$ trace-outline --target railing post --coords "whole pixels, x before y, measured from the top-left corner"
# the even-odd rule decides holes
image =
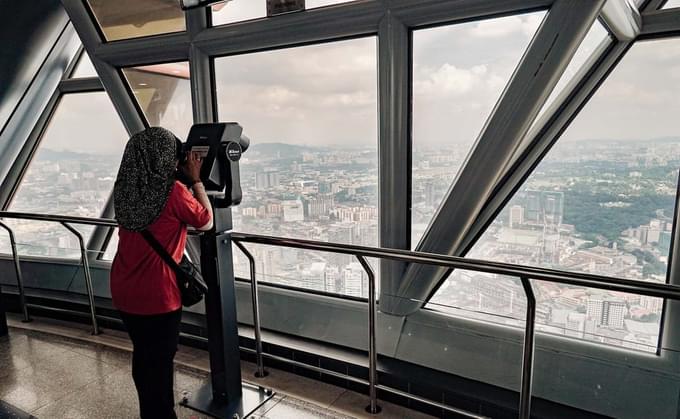
[[[87,252],[82,234],[76,229],[66,222],[61,222],[61,224],[78,238],[81,251],[81,259],[84,271],[85,281],[90,308],[91,318],[93,329],[92,335],[98,335],[100,332],[96,316],[93,287]]]
[[[21,307],[23,314],[23,322],[30,322],[31,318],[29,317],[24,288],[23,283],[23,277],[20,265],[16,244],[15,236],[13,230],[8,225],[1,221],[0,222],[0,227],[4,228],[8,232],[10,241],[15,272],[19,294]]]
[[[530,419],[530,415],[532,391],[533,368],[535,345],[535,323],[536,301],[531,283],[529,277],[521,277],[520,279],[527,298],[526,322],[523,349],[522,376],[521,381],[519,419]]]
[[[376,304],[375,276],[372,268],[365,258],[360,255],[355,255],[367,274],[369,286],[368,299],[369,306],[368,309],[368,324],[369,328],[368,333],[369,371],[369,392],[370,404],[366,407],[366,411],[371,414],[378,414],[381,410],[377,403],[377,392],[376,388],[377,382],[377,357],[376,334],[376,319],[377,315]]]
[[[261,334],[261,329],[259,311],[259,305],[258,290],[256,274],[255,259],[247,248],[238,241],[233,240],[233,242],[244,254],[248,258],[250,267],[251,288],[251,292],[253,312],[253,319],[254,329],[257,370],[254,375],[259,378],[266,377],[268,374],[264,367]]]

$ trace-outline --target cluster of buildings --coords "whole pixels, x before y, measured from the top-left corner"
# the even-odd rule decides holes
[[[377,176],[377,161],[374,150],[303,150],[284,148],[278,150],[274,144],[267,149],[252,148],[241,166],[241,175],[244,199],[240,206],[234,209],[234,229],[266,235],[314,239],[338,243],[376,246],[378,241]],[[256,269],[263,280],[283,285],[357,297],[367,297],[367,274],[352,256],[261,246],[252,249],[258,265]],[[248,276],[248,261],[235,250],[236,275]]]
[[[45,213],[89,217],[99,217],[112,190],[120,160],[120,156],[80,154],[55,152],[43,148],[38,153],[28,170],[12,202],[11,210],[21,212]],[[57,257],[76,257],[80,255],[79,241],[72,233],[55,223],[42,223],[18,220],[7,220],[12,225],[19,243],[19,250],[22,254]],[[9,252],[9,242],[4,236],[0,240],[0,251]],[[79,229],[87,236],[93,228],[80,225]]]

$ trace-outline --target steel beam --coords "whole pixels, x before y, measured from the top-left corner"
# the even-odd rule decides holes
[[[102,43],[101,36],[86,7],[85,3],[80,0],[62,0],[63,5],[71,20],[78,34],[83,45],[89,56],[102,84],[105,88],[123,124],[130,135],[144,129],[147,125],[145,119],[120,71],[99,57],[97,50]],[[87,248],[93,250],[103,250],[109,235],[109,227],[96,227],[89,240]],[[102,217],[114,217],[113,202],[110,197],[102,213]]]
[[[675,9],[675,8],[650,12],[642,14],[642,26],[640,36],[647,38],[654,37],[672,36],[680,34],[680,9]]]
[[[475,220],[494,191],[499,172],[506,166],[529,129],[532,122],[540,110],[603,6],[605,0],[595,1],[579,0],[577,8],[571,0],[558,0],[552,6],[476,142],[470,155],[462,168],[416,250],[427,252],[454,255],[461,255],[465,250],[462,246]],[[407,269],[396,295],[401,298],[397,307],[391,307],[391,314],[410,314],[417,310],[447,274],[448,270],[411,264]]]
[[[101,81],[98,77],[90,77],[84,78],[68,79],[61,81],[58,87],[59,91],[63,94],[74,93],[97,92],[105,91],[104,87]]]
[[[303,12],[279,16],[273,18],[248,21],[210,28],[197,35],[193,43],[210,56],[219,56],[319,42],[335,39],[363,36],[377,33],[379,24],[385,13],[384,3],[380,1],[368,1],[364,0],[330,8],[313,9]]]
[[[331,40],[376,34],[388,10],[407,27],[423,26],[532,11],[550,7],[554,0],[426,0],[415,2],[411,0],[358,0],[352,2],[269,18],[264,18],[205,28],[196,33],[187,25],[187,31],[97,44],[95,53],[99,58],[116,67],[123,67],[153,63],[188,60],[191,56],[191,47],[197,47],[211,57],[229,55]]]
[[[378,42],[379,130],[379,185],[380,247],[410,250],[411,230],[411,177],[410,92],[410,33],[405,25],[388,12],[380,23]],[[399,286],[399,279],[403,274],[407,265],[402,262],[381,259],[381,275],[380,298],[381,308],[388,310],[394,303],[393,298]]]

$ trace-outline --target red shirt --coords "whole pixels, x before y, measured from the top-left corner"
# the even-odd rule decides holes
[[[117,253],[112,263],[110,278],[111,293],[114,306],[121,311],[133,314],[147,315],[167,313],[181,308],[181,298],[174,272],[149,245],[140,233],[130,231],[120,227]],[[199,229],[210,221],[209,212],[198,202],[183,184],[177,181],[174,185],[167,203],[160,216],[148,229],[159,242],[178,263],[181,259],[185,248],[187,233],[187,224]]]

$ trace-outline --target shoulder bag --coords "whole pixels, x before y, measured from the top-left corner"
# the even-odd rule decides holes
[[[184,254],[179,264],[171,257],[167,251],[147,229],[140,232],[145,239],[161,258],[175,273],[178,287],[181,295],[182,305],[188,307],[195,305],[202,300],[208,289],[206,284],[203,279],[201,274]]]

